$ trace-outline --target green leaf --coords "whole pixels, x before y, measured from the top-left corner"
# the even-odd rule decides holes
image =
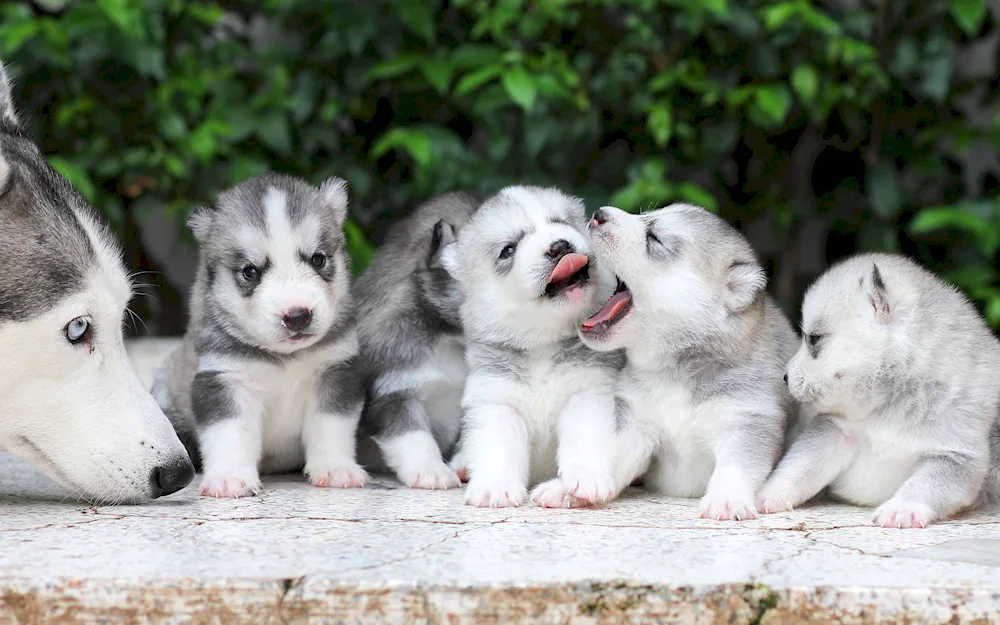
[[[867,184],[867,191],[871,205],[877,215],[885,219],[893,219],[898,215],[902,205],[902,196],[896,178],[894,165],[886,161],[882,161],[870,169]]]
[[[453,68],[460,70],[465,70],[477,68],[495,63],[499,60],[501,54],[500,50],[492,46],[476,44],[467,44],[457,48],[452,52],[451,61]]]
[[[264,145],[280,155],[289,155],[292,151],[292,142],[290,125],[287,116],[280,112],[272,112],[258,121],[257,128],[257,136]]]
[[[502,75],[501,81],[505,91],[515,103],[525,110],[532,110],[535,104],[537,92],[531,76],[526,71],[523,67],[518,66],[505,71]]]
[[[376,142],[371,151],[371,157],[379,158],[393,149],[404,149],[420,166],[425,166],[432,161],[432,147],[429,138],[417,130],[410,128],[393,128],[386,133]]]
[[[721,17],[727,16],[729,12],[728,0],[699,0],[698,5],[703,8]]]
[[[68,180],[74,187],[86,200],[92,204],[96,203],[97,195],[97,188],[85,168],[67,159],[56,156],[52,156],[48,158],[49,164],[59,173]]]
[[[368,73],[368,78],[372,80],[391,78],[405,73],[411,70],[417,66],[421,59],[420,55],[410,54],[400,55],[377,64],[370,69]]]
[[[453,70],[448,60],[441,58],[426,58],[421,64],[421,69],[425,77],[432,86],[439,92],[443,94],[447,92],[453,76]]]
[[[799,65],[794,69],[791,79],[792,86],[800,101],[807,105],[813,103],[817,93],[819,85],[819,76],[816,70],[810,65]]]
[[[667,145],[673,133],[673,116],[671,107],[666,103],[659,103],[653,107],[649,114],[647,123],[653,136],[655,142],[658,147],[663,147]]]
[[[689,182],[685,182],[677,185],[676,192],[679,198],[687,202],[701,206],[713,212],[718,212],[718,203],[713,195],[698,185]]]
[[[963,31],[970,36],[975,35],[979,30],[987,12],[987,4],[986,0],[951,0],[950,11],[952,16]]]
[[[964,231],[974,234],[978,241],[981,252],[985,255],[991,257],[1000,249],[1000,227],[967,205],[950,206],[930,208],[920,211],[909,225],[909,231],[914,234],[924,234],[944,229],[955,229]]]
[[[759,87],[755,90],[754,97],[755,104],[771,126],[778,126],[784,123],[792,103],[791,95],[785,85],[769,85]]]
[[[455,86],[455,94],[461,96],[468,94],[494,79],[502,73],[502,67],[498,64],[487,66],[482,68],[464,76]]]
[[[763,16],[764,22],[767,30],[774,30],[779,28],[800,12],[800,4],[797,2],[785,2],[765,9]]]
[[[348,252],[352,260],[352,273],[356,276],[360,274],[370,263],[374,255],[374,247],[368,242],[360,228],[352,219],[347,219],[344,225],[344,229]]]
[[[404,0],[398,0],[395,4],[398,17],[410,30],[424,38],[428,42],[433,42],[435,37],[435,26],[431,3],[426,1]]]
[[[7,57],[11,55],[19,49],[23,43],[35,37],[39,30],[38,22],[30,18],[26,20],[0,25],[0,39],[3,43],[2,48],[3,55]]]

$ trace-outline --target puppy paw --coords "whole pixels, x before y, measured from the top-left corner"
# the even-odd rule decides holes
[[[357,464],[346,465],[319,469],[314,469],[307,467],[305,473],[308,477],[311,484],[318,487],[331,488],[360,488],[365,486],[369,479],[368,474]]]
[[[450,469],[454,472],[462,483],[466,483],[469,482],[471,474],[467,463],[460,453],[453,458],[449,464]]]
[[[921,503],[899,500],[894,498],[877,508],[872,518],[874,524],[882,527],[903,529],[910,528],[924,528],[934,520],[935,516],[933,509]]]
[[[262,486],[258,475],[248,473],[244,475],[207,475],[203,478],[200,489],[200,494],[207,497],[224,498],[237,498],[255,496],[261,492]]]
[[[792,498],[776,492],[770,493],[765,491],[758,496],[756,506],[757,511],[761,514],[771,514],[790,511],[793,509]]]
[[[700,517],[719,521],[728,520],[734,520],[739,521],[757,518],[757,511],[754,505],[753,497],[748,493],[716,493],[710,492],[700,501]]]
[[[465,503],[472,506],[500,508],[505,507],[519,507],[527,497],[527,488],[521,484],[497,482],[491,484],[478,480],[471,480],[466,488],[465,495]]]
[[[397,476],[400,481],[411,488],[440,490],[460,487],[462,482],[456,472],[439,460],[424,466],[400,471]]]
[[[575,508],[589,506],[589,502],[574,496],[570,493],[570,489],[567,483],[561,478],[555,478],[542,483],[535,487],[531,493],[531,499],[537,506],[548,508]]]
[[[609,474],[593,472],[565,472],[560,479],[566,485],[569,495],[590,505],[598,505],[603,504],[613,499],[616,493],[614,478]]]

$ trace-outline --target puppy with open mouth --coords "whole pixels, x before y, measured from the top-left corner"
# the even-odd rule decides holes
[[[742,520],[756,517],[755,495],[779,457],[792,401],[782,380],[784,364],[796,348],[796,333],[765,291],[766,277],[747,239],[723,220],[699,207],[677,204],[636,216],[608,206],[596,211],[589,225],[598,260],[618,277],[618,287],[599,312],[581,324],[580,335],[585,344],[598,351],[625,349],[626,364],[618,380],[616,398],[619,450],[615,468],[617,488],[623,489],[644,472],[645,485],[670,496],[701,497],[701,516],[721,520]]]
[[[615,494],[612,470],[614,454],[614,380],[622,360],[621,354],[589,351],[576,337],[576,328],[612,288],[610,276],[597,268],[587,233],[583,202],[554,189],[520,186],[506,188],[484,202],[458,234],[457,240],[442,251],[442,262],[459,283],[463,294],[461,318],[466,337],[466,357],[469,371],[462,399],[464,418],[461,458],[470,475],[464,500],[474,506],[518,506],[526,500],[528,485],[542,482],[531,495],[540,506],[562,507],[604,503]]]

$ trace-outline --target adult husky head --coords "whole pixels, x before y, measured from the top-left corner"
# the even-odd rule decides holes
[[[471,313],[463,315],[464,330],[480,339],[523,347],[559,340],[591,311],[597,297],[598,279],[594,256],[586,229],[583,201],[552,188],[515,186],[505,188],[485,201],[460,232],[457,241],[442,250],[442,262],[461,284],[464,297],[463,308]]]
[[[203,277],[196,288],[205,290],[205,315],[242,343],[280,354],[289,354],[314,344],[326,337],[334,322],[350,312],[342,304],[349,292],[349,261],[342,232],[347,210],[347,184],[339,178],[331,178],[317,188],[290,176],[266,174],[245,181],[220,195],[215,206],[194,211],[188,223],[199,242]],[[196,292],[195,299],[200,302],[204,299]]]
[[[135,373],[125,352],[121,323],[132,291],[117,247],[86,201],[49,165],[34,143],[25,137],[14,108],[6,74],[0,66],[0,318],[0,446],[29,461],[74,492],[99,501],[134,501],[175,492],[190,482],[195,470],[169,423]]]

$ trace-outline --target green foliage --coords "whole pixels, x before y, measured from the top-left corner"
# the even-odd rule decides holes
[[[7,2],[0,9],[0,54],[11,63],[22,104],[53,163],[124,233],[144,211],[169,207],[180,226],[187,211],[247,176],[270,169],[302,175],[316,182],[333,173],[350,180],[353,206],[347,233],[357,269],[364,266],[384,225],[430,195],[464,187],[489,191],[513,182],[555,184],[583,196],[592,208],[609,202],[631,211],[680,200],[704,204],[744,228],[773,270],[772,290],[789,310],[815,274],[841,255],[871,249],[908,252],[966,290],[1000,327],[1000,280],[996,268],[1000,234],[1000,196],[998,163],[970,157],[972,148],[994,153],[1000,145],[1000,124],[977,123],[970,110],[990,110],[995,73],[977,76],[962,68],[963,46],[980,43],[997,25],[984,0],[904,0],[897,2],[824,4],[807,0],[455,0],[350,2],[290,0],[219,4],[181,0],[101,0],[69,3],[50,13],[29,2]]]

